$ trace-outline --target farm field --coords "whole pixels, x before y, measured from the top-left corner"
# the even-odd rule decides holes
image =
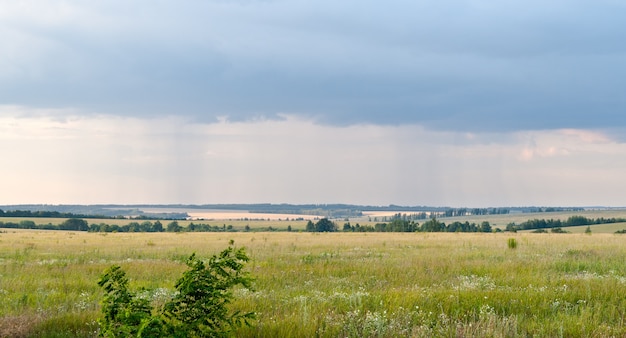
[[[185,269],[184,261],[193,252],[204,258],[223,250],[231,239],[246,249],[252,260],[246,267],[256,279],[254,290],[237,289],[233,308],[257,312],[258,319],[253,328],[242,328],[234,333],[239,337],[393,337],[458,336],[473,337],[496,336],[591,336],[595,337],[626,336],[626,235],[602,234],[556,234],[502,233],[498,234],[394,233],[176,233],[96,233],[5,229],[0,239],[0,336],[23,337],[88,337],[97,335],[101,292],[96,283],[104,269],[114,264],[121,265],[131,280],[131,288],[146,287],[145,295],[158,304],[172,294],[174,282]]]
[[[617,231],[626,230],[626,223],[611,223],[607,224],[598,224],[590,226],[592,233],[614,233]],[[563,227],[562,229],[569,232],[574,233],[583,233],[587,230],[587,226],[573,226],[569,227]],[[548,228],[547,231],[551,231]]]
[[[187,227],[190,223],[199,224],[208,224],[212,226],[232,226],[234,230],[242,231],[247,225],[252,229],[266,229],[270,227],[274,229],[285,231],[290,225],[294,231],[305,229],[307,221],[303,220],[262,220],[258,219],[250,220],[234,220],[219,219],[215,220],[175,220],[181,227]],[[1,217],[0,222],[9,222],[18,223],[25,220],[34,222],[38,225],[48,225],[46,224],[59,225],[68,219],[66,218],[48,218],[26,217]],[[141,219],[118,219],[106,218],[102,219],[94,218],[84,218],[90,224],[105,224],[122,226],[134,222],[142,223],[147,220]],[[160,221],[164,226],[173,221],[161,219]],[[156,219],[150,219],[150,221],[155,223]]]

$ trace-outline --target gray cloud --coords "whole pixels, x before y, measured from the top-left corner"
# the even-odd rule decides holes
[[[489,2],[446,1],[432,2],[396,1],[384,3],[368,1],[225,1],[149,2],[42,2],[2,3],[6,10],[0,25],[0,36],[8,52],[0,57],[0,103],[39,107],[76,108],[97,113],[141,116],[184,115],[203,121],[213,121],[220,115],[235,121],[262,116],[272,118],[284,113],[313,117],[322,124],[345,125],[364,123],[389,124],[416,123],[439,129],[478,131],[626,126],[626,103],[621,89],[626,87],[626,23],[620,15],[626,6],[615,1]]]
[[[70,116],[65,119],[56,119],[34,112],[22,114],[9,107],[0,107],[0,153],[19,165],[0,166],[0,185],[6,193],[0,196],[0,204],[41,203],[197,203],[333,203],[476,206],[521,205],[624,205],[623,193],[626,183],[622,178],[626,167],[626,144],[614,142],[605,133],[582,130],[555,130],[476,134],[434,130],[412,125],[399,126],[359,125],[344,127],[314,124],[294,116],[285,116],[283,120],[263,120],[252,122],[191,123],[180,117],[156,118],[151,119],[114,116]]]

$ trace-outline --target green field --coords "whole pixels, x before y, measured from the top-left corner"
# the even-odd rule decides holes
[[[615,233],[616,231],[625,230],[626,228],[626,223],[614,223],[612,224],[599,224],[590,226],[592,233]],[[568,231],[574,233],[583,233],[587,230],[587,226],[574,226],[570,227],[563,227],[563,230]]]
[[[0,236],[0,336],[62,337],[67,336],[87,337],[96,335],[101,292],[96,283],[103,270],[113,264],[120,264],[127,272],[133,288],[145,287],[147,296],[159,303],[172,294],[174,282],[185,268],[184,261],[193,251],[205,258],[225,248],[230,239],[245,247],[252,260],[247,267],[256,279],[254,291],[237,290],[234,308],[257,311],[258,317],[254,327],[238,329],[235,337],[428,337],[540,336],[593,337],[626,336],[626,235],[600,234],[535,234],[353,233],[316,234],[308,233],[100,233],[13,230],[8,228]],[[508,248],[509,239],[516,239],[517,249]]]

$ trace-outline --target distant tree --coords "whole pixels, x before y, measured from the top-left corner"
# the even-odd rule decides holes
[[[378,232],[386,232],[387,230],[387,223],[376,223],[374,226],[375,231]]]
[[[315,232],[316,230],[315,224],[310,220],[309,219],[306,225],[306,231],[309,232]]]
[[[31,220],[21,220],[19,224],[19,228],[26,229],[34,229],[36,226],[35,222]]]
[[[555,227],[557,228],[552,228],[550,231],[553,233],[567,233],[569,232],[564,230],[560,227]]]
[[[449,232],[462,232],[463,230],[463,223],[459,222],[460,221],[456,221],[451,223],[446,226],[446,231]]]
[[[440,232],[444,230],[445,226],[443,222],[439,222],[436,218],[433,218],[428,221],[423,223],[419,229],[423,232]]]
[[[399,217],[394,220],[388,225],[387,230],[387,231],[396,232],[412,232],[416,231],[417,227],[417,226],[414,222],[406,220],[406,214],[402,214],[402,218]]]
[[[154,232],[163,232],[163,226],[161,222],[157,220],[157,221],[154,222],[153,227]]]
[[[586,231],[585,229],[585,234],[591,234],[592,232],[590,226],[587,226]]]
[[[566,220],[565,224],[569,226],[589,225],[594,221],[586,218],[587,217],[581,216],[571,216]]]
[[[517,232],[517,227],[515,223],[513,222],[509,222],[511,223],[508,223],[506,227],[506,231]]]
[[[154,227],[152,222],[148,221],[145,221],[141,223],[140,227],[141,231],[146,232],[154,232]]]
[[[168,224],[166,229],[168,233],[169,232],[179,232],[183,229],[182,228],[178,223],[177,221],[173,221]]]
[[[492,232],[492,228],[489,222],[487,221],[483,221],[481,224],[480,231],[483,232]]]
[[[337,226],[331,221],[327,218],[321,218],[315,225],[315,231],[320,232],[333,232],[337,230]]]
[[[140,232],[142,231],[141,226],[138,222],[132,222],[128,224],[128,232]]]
[[[59,225],[59,229],[62,230],[68,230],[85,231],[89,230],[89,227],[88,222],[82,219],[76,218],[70,218],[65,221]]]

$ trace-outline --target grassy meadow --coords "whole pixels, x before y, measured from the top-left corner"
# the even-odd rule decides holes
[[[97,335],[101,292],[96,283],[104,269],[114,264],[120,265],[128,273],[132,288],[147,288],[142,294],[157,304],[171,296],[175,281],[185,269],[184,261],[192,252],[206,258],[226,248],[230,239],[245,248],[252,259],[247,268],[256,279],[254,290],[237,290],[233,308],[257,311],[258,319],[253,328],[241,328],[233,334],[238,337],[494,337],[538,336],[545,337],[595,337],[626,336],[626,235],[605,234],[455,233],[324,233],[320,234],[288,232],[212,233],[96,233],[5,229],[0,235],[0,337],[88,337]]]

